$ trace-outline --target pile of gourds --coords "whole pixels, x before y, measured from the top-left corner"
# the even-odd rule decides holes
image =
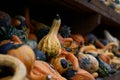
[[[81,34],[71,34],[70,27],[69,27],[65,25],[61,25],[61,19],[59,15],[60,14],[57,14],[52,23],[51,27],[39,22],[30,19],[29,10],[29,8],[25,8],[25,16],[16,16],[11,18],[10,15],[2,11],[0,13],[0,61],[0,65],[8,66],[13,68],[12,74],[13,72],[13,74],[9,79],[14,80],[16,79],[12,79],[15,78],[18,80],[16,76],[15,74],[23,80],[27,79],[28,80],[94,80],[99,77],[103,78],[109,76],[109,75],[114,73],[120,68],[119,57],[120,57],[119,50],[119,40],[116,41],[116,38],[112,36],[109,32],[107,34],[105,30],[105,35],[109,35],[109,37],[106,37],[106,42],[105,44],[100,41],[95,35],[91,34],[88,35],[83,37]],[[0,74],[4,75],[6,78],[5,73],[9,73],[8,71],[4,72],[5,70],[4,68],[0,67]],[[19,66],[13,66],[16,65],[21,62],[22,67],[24,68],[19,68]],[[5,64],[4,61],[8,62],[6,60],[10,60],[12,63]],[[11,56],[20,61],[18,61],[12,59],[8,57]],[[25,71],[23,76],[23,73],[15,73],[18,71],[18,72],[23,71]],[[2,54],[3,55],[9,58],[2,58]],[[0,75],[1,80],[4,77]],[[18,67],[18,69],[15,68]]]

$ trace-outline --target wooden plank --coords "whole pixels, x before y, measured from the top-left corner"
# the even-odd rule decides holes
[[[87,12],[89,13],[87,14],[91,13],[95,14],[93,13],[97,13],[101,15],[102,15],[103,18],[105,18],[104,21],[101,21],[105,23],[105,24],[109,24],[109,21],[111,26],[115,26],[119,27],[120,25],[120,14],[117,13],[109,7],[108,7],[100,1],[98,0],[53,0],[59,3],[60,4],[66,5],[66,6],[76,10],[80,12],[81,10]],[[106,20],[108,21],[105,21]]]

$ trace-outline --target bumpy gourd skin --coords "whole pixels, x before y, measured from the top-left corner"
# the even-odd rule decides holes
[[[61,20],[58,14],[55,19],[54,19],[50,30],[47,35],[42,38],[39,42],[38,45],[38,49],[39,49],[44,52],[47,58],[51,58],[59,55],[60,53],[61,46],[59,41],[57,37],[58,32],[61,22]]]
[[[60,74],[64,73],[65,72],[69,69],[69,64],[67,60],[66,61],[65,57],[58,57],[56,58],[52,58],[50,62]]]

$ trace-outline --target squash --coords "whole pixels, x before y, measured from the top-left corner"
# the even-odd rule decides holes
[[[69,68],[68,70],[61,74],[63,75],[63,76],[69,80],[95,80],[93,76],[92,77],[92,73],[91,75],[88,71],[81,69],[80,69],[77,57],[75,56],[73,56],[75,55],[71,53],[64,50],[64,49],[62,50],[61,51],[61,56],[65,56],[66,59],[72,63],[72,64]]]
[[[38,45],[38,49],[39,49],[44,52],[48,60],[49,59],[53,57],[57,57],[56,56],[60,55],[60,51],[61,47],[60,43],[57,37],[58,32],[61,22],[61,20],[58,14],[55,19],[54,19],[50,30],[47,35],[42,38],[39,42]]]
[[[47,62],[36,60],[34,64],[30,73],[29,78],[31,80],[67,80],[65,78],[61,76],[58,72],[51,67]]]
[[[105,77],[110,75],[111,74],[115,73],[116,71],[116,70],[111,68],[110,65],[109,65],[100,58],[99,56],[100,55],[96,56],[97,61],[98,59],[99,65],[99,69],[97,71],[99,75],[99,77]]]
[[[111,64],[111,60],[110,57],[105,54],[99,54],[99,57],[105,62],[109,65]]]
[[[58,57],[56,58],[52,58],[50,62],[59,73],[61,74],[68,70],[69,68],[69,64],[67,60],[66,61],[65,57]]]
[[[83,69],[73,70],[71,69],[62,74],[62,76],[66,78],[68,80],[95,80],[94,76],[85,70]]]
[[[24,42],[25,41],[27,40],[27,36],[23,30],[19,30],[15,28],[17,27],[11,26],[5,26],[7,27],[3,26],[1,28],[0,26],[0,31],[1,41],[4,40],[10,40],[14,34],[15,35],[18,36],[20,40]]]
[[[80,52],[85,53],[90,53],[90,52],[95,55],[99,54],[97,52],[97,48],[92,44],[89,45],[87,45],[80,48]]]
[[[84,69],[89,72],[92,73],[96,72],[98,70],[99,66],[99,64],[96,58],[93,56],[89,54],[84,54],[80,52],[79,52],[77,56],[79,62],[79,66],[83,69]]]
[[[69,47],[71,50],[70,52],[74,54],[74,55],[78,54],[79,50],[79,47],[76,41],[73,41]]]
[[[81,47],[83,46],[85,41],[82,35],[80,34],[71,34],[70,36],[73,40],[77,42],[78,46]]]
[[[26,78],[26,73],[27,73],[25,65],[18,59],[12,56],[8,55],[4,55],[0,54],[0,80],[25,80]]]
[[[53,58],[52,58],[50,62],[59,73],[62,74],[71,68],[75,70],[77,70],[79,68],[77,59],[72,53],[68,52],[63,48],[61,50],[61,55],[57,57]]]
[[[92,74],[91,74],[85,70],[83,69],[79,69],[74,76],[69,79],[72,80],[95,80],[95,79]]]
[[[17,36],[13,38],[15,43],[17,43],[18,40],[18,44],[14,44],[9,50],[8,49],[6,54],[16,57],[16,58],[20,59],[25,65],[27,69],[27,71],[29,74],[30,70],[31,70],[32,66],[36,58],[35,58],[35,55],[34,52],[31,47],[25,44],[22,44],[21,42]],[[17,38],[17,39],[16,38]],[[16,40],[16,41],[15,41]],[[20,41],[20,42],[19,42]]]
[[[67,59],[69,63],[70,63],[73,70],[78,70],[79,69],[79,65],[78,60],[76,56],[70,52],[67,52],[63,47],[61,50],[61,55],[59,56],[65,57],[66,61]],[[70,67],[70,66],[69,65],[69,67]]]
[[[73,41],[73,39],[71,38],[63,38],[59,33],[57,36],[60,42],[62,47],[69,47]]]
[[[7,51],[7,54],[15,57],[21,60],[25,65],[27,69],[28,74],[29,73],[35,60],[35,55],[32,49],[32,48],[27,45],[23,44],[17,44],[15,45],[10,49]]]
[[[85,36],[85,38],[84,38],[86,43],[89,44],[93,44],[97,47],[99,48],[103,48],[104,46],[97,37],[93,34],[87,34],[89,35]]]

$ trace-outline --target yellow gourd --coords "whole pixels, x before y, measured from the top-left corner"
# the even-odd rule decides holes
[[[57,37],[58,32],[61,22],[61,20],[58,14],[55,19],[54,19],[51,27],[50,30],[47,35],[42,38],[39,42],[38,45],[38,49],[39,49],[45,53],[46,57],[50,59],[51,58],[59,55],[60,53],[61,46],[59,41]]]

